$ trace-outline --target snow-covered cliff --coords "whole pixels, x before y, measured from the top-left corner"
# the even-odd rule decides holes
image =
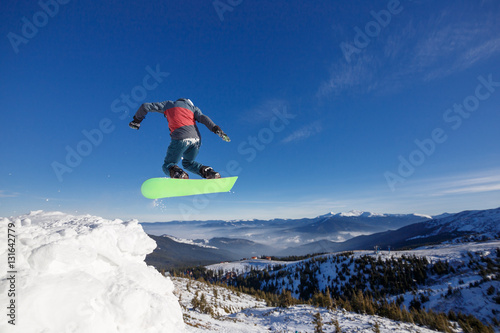
[[[143,258],[156,247],[155,241],[149,238],[137,221],[108,220],[90,215],[73,216],[58,212],[37,211],[30,214],[12,218],[0,218],[0,268],[0,307],[3,313],[0,328],[2,332],[183,332],[185,328],[178,300],[173,294],[174,285],[169,278],[165,278],[152,267],[146,265]]]

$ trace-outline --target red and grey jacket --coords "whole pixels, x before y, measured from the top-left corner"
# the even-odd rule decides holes
[[[169,101],[154,103],[145,103],[141,105],[135,114],[134,118],[136,118],[140,123],[145,117],[148,112],[154,112],[163,113],[167,119],[170,132],[171,138],[175,140],[181,140],[191,138],[202,139],[195,121],[197,121],[203,124],[212,132],[215,124],[208,116],[202,114],[201,110],[197,107],[188,99],[181,98],[174,102],[173,101]]]

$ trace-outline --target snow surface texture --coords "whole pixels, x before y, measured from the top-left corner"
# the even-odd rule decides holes
[[[164,277],[152,267],[145,264],[144,259],[156,246],[155,242],[147,236],[137,221],[106,220],[95,216],[73,216],[57,212],[46,212],[38,211],[14,218],[0,218],[0,264],[2,268],[0,282],[0,307],[3,311],[0,322],[0,332],[141,332],[183,332],[185,327],[177,297],[173,295],[174,285],[170,279]],[[11,286],[7,273],[11,269],[7,268],[7,225],[15,222],[16,243],[15,272],[15,291],[16,317],[15,326],[8,323],[7,308],[10,298],[6,297]]]
[[[441,226],[442,228],[436,232],[441,232],[445,231],[450,232],[456,231],[461,232],[468,232],[472,231],[479,233],[492,239],[495,239],[500,233],[500,208],[495,209],[475,211],[466,211],[446,217],[429,222],[429,227]]]
[[[173,278],[176,289],[175,293],[179,295],[181,305],[183,310],[188,332],[197,333],[213,332],[236,333],[250,333],[279,332],[292,333],[297,332],[304,333],[315,332],[314,315],[320,312],[324,333],[331,333],[336,331],[333,321],[337,320],[343,333],[366,332],[374,332],[375,325],[378,324],[380,333],[431,333],[436,331],[412,324],[400,322],[381,317],[354,313],[343,310],[328,310],[324,308],[317,308],[307,305],[299,305],[286,308],[267,307],[264,301],[242,293],[237,293],[218,286],[210,286],[204,283],[183,278]],[[193,298],[200,298],[203,294],[214,314],[205,314],[193,309],[191,302]],[[454,332],[463,332],[459,327]]]
[[[494,295],[487,295],[488,288],[492,287],[496,290],[500,290],[500,283],[495,279],[485,282],[477,270],[469,268],[473,259],[479,262],[483,258],[496,259],[496,252],[500,247],[500,240],[476,243],[444,244],[421,247],[413,250],[403,251],[381,251],[377,254],[372,251],[355,251],[354,254],[346,256],[336,264],[327,260],[319,264],[320,269],[316,271],[315,275],[320,291],[324,292],[328,286],[332,290],[331,281],[338,277],[338,272],[344,269],[354,275],[354,263],[351,263],[351,258],[357,259],[367,255],[386,261],[396,257],[409,256],[424,257],[434,263],[438,261],[447,262],[455,269],[454,273],[440,275],[434,274],[429,276],[427,284],[418,286],[417,296],[428,296],[428,301],[421,303],[425,308],[446,313],[450,310],[473,315],[485,323],[491,323],[496,314],[500,313],[500,305],[494,301]],[[282,273],[287,272],[303,271],[306,262],[323,258],[329,258],[337,254],[327,254],[304,260],[287,262],[281,261],[271,261],[259,259],[208,265],[207,269],[217,272],[235,272],[239,275],[254,270],[265,270],[277,265],[284,267],[280,270],[270,272],[271,278],[267,281],[262,281],[262,284],[272,284],[279,285],[289,290],[297,291],[301,281],[292,274],[288,275]],[[404,297],[404,305],[408,308],[415,295],[411,291],[398,295]],[[446,295],[450,289],[455,292],[451,295]],[[296,292],[291,292],[295,298],[299,296]],[[474,287],[470,286],[476,283],[480,285]],[[348,283],[349,279],[339,283]]]

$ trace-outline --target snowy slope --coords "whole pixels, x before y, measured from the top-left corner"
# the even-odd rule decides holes
[[[497,238],[500,234],[500,208],[495,209],[474,211],[466,211],[428,222],[428,228],[434,228],[434,233],[439,232],[439,233],[448,232],[464,232],[472,234],[477,234],[490,239]]]
[[[336,332],[333,320],[337,320],[343,332],[347,333],[354,332],[374,332],[374,328],[377,322],[380,332],[387,333],[391,332],[408,333],[430,333],[435,331],[412,324],[399,322],[377,316],[364,315],[340,310],[328,310],[324,308],[317,308],[307,305],[299,305],[286,308],[267,307],[264,302],[253,297],[242,293],[236,293],[225,288],[183,278],[173,278],[176,289],[176,293],[179,297],[188,332],[199,333],[203,332],[246,333],[269,332],[315,332],[314,315],[320,312],[324,333]],[[193,298],[201,298],[202,294],[214,314],[205,314],[193,308],[192,303]],[[463,332],[459,327],[455,332]]]
[[[352,253],[340,254],[327,254],[299,261],[288,262],[257,260],[224,263],[207,266],[209,270],[245,274],[253,270],[268,270],[272,278],[268,281],[262,281],[261,289],[271,285],[276,285],[291,291],[294,297],[299,298],[301,275],[294,273],[312,269],[319,290],[324,292],[327,287],[331,290],[339,289],[350,281],[350,276],[356,276],[358,271],[355,260],[367,256],[386,261],[405,256],[410,257],[426,258],[430,264],[440,261],[448,263],[455,271],[444,274],[437,274],[430,272],[426,283],[416,286],[417,290],[393,296],[394,301],[398,295],[404,297],[404,304],[408,309],[415,295],[427,298],[421,303],[425,308],[447,313],[450,310],[467,314],[472,314],[484,322],[491,323],[500,312],[500,306],[495,299],[500,296],[500,282],[493,272],[487,272],[487,268],[492,266],[494,262],[499,262],[500,240],[484,242],[474,242],[429,246],[406,251],[381,251],[377,254],[372,251],[356,251]],[[275,265],[280,265],[278,270],[271,269]],[[345,278],[338,279],[341,271]],[[494,267],[489,269],[494,272]]]
[[[0,236],[2,246],[0,250],[1,275],[0,282],[0,308],[4,309],[0,326],[0,332],[152,332],[182,332],[185,328],[178,300],[173,294],[174,286],[170,279],[165,278],[152,267],[146,265],[143,258],[156,247],[155,242],[146,235],[137,221],[106,220],[95,216],[73,216],[57,212],[36,212],[13,218],[0,218]],[[7,267],[7,246],[3,241],[8,239],[8,233],[16,233],[15,260],[12,267]],[[15,303],[15,326],[8,323],[5,314],[7,305],[12,299]],[[15,297],[6,297],[9,290],[15,290]],[[13,224],[8,230],[9,222]]]
[[[290,265],[295,263],[299,263],[301,261],[290,261],[286,262],[282,261],[277,261],[261,259],[250,259],[246,260],[242,260],[234,262],[226,262],[204,266],[209,270],[216,271],[214,272],[221,271],[225,273],[230,272],[234,272],[239,275],[240,274],[246,273],[254,269],[261,270],[266,269],[270,269],[274,266],[279,265]]]

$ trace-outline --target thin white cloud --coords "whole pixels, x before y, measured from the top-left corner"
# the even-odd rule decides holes
[[[439,195],[456,194],[479,193],[495,191],[496,191],[500,190],[500,183],[496,183],[498,184],[487,184],[479,186],[472,186],[456,188],[442,191],[442,192],[435,195]]]
[[[465,51],[457,60],[455,67],[462,69],[467,68],[479,61],[487,59],[495,55],[500,53],[500,38],[492,38],[494,39],[487,40]]]
[[[402,195],[404,193],[416,198],[433,197],[448,197],[453,195],[468,194],[476,194],[496,191],[500,190],[500,170],[495,169],[491,170],[479,170],[472,172],[461,174],[450,175],[442,177],[422,179],[417,179],[408,182],[404,189],[398,194]]]
[[[0,198],[5,198],[18,197],[19,195],[19,193],[7,191],[5,190],[0,190]]]
[[[326,81],[322,82],[318,90],[317,95],[318,97],[322,97],[330,95],[340,95],[345,90],[355,87],[363,86],[368,82],[374,81],[377,65],[374,57],[364,54],[349,64],[346,63],[343,59],[339,62],[333,65],[330,71],[330,78]]]
[[[275,110],[282,110],[288,106],[288,102],[284,100],[275,98],[277,99],[270,99],[266,100],[250,109],[242,112],[241,117],[241,122],[248,123],[257,124],[269,122],[271,118],[275,117]]]
[[[316,121],[299,129],[295,131],[280,142],[284,143],[288,143],[300,140],[302,140],[317,134],[321,132],[323,129],[320,121]]]
[[[495,21],[489,20],[480,21],[472,16],[468,19],[456,21],[457,13],[447,10],[437,17],[420,23],[420,38],[416,40],[413,49],[412,56],[408,65],[411,72],[424,74],[424,80],[438,79],[457,72],[465,70],[477,63],[500,53],[500,40],[494,32],[498,25]]]
[[[476,64],[489,59],[500,54],[500,39],[495,32],[500,28],[495,16],[476,17],[467,6],[456,6],[457,8],[447,8],[438,13],[422,19],[410,18],[404,26],[388,25],[382,34],[373,39],[371,43],[358,54],[354,55],[349,63],[342,57],[331,65],[330,77],[319,85],[317,93],[318,98],[339,95],[346,92],[363,93],[374,91],[393,91],[417,81],[426,82],[443,78],[468,69]]]
[[[436,46],[435,55],[430,56],[426,59],[419,62],[414,68],[415,72],[425,73],[423,80],[430,81],[446,77],[455,73],[463,71],[471,67],[477,63],[488,59],[500,53],[500,38],[493,38],[485,40],[481,40],[483,32],[477,29],[466,31],[462,29],[459,37],[452,35],[448,36],[449,43],[455,47],[449,46],[439,50],[439,42]]]
[[[492,171],[488,171],[487,173],[493,173],[491,174],[481,175],[479,174],[462,176],[462,177],[449,182],[450,183],[445,183],[445,186],[471,186],[483,184],[494,183],[500,183],[500,170],[496,170]]]
[[[448,179],[438,184],[438,188],[430,195],[435,196],[441,196],[457,194],[470,194],[488,192],[500,190],[500,171],[496,170],[494,171],[488,171],[488,173],[494,172],[492,173],[494,174],[477,176],[477,174],[466,175],[456,178],[450,180]]]

